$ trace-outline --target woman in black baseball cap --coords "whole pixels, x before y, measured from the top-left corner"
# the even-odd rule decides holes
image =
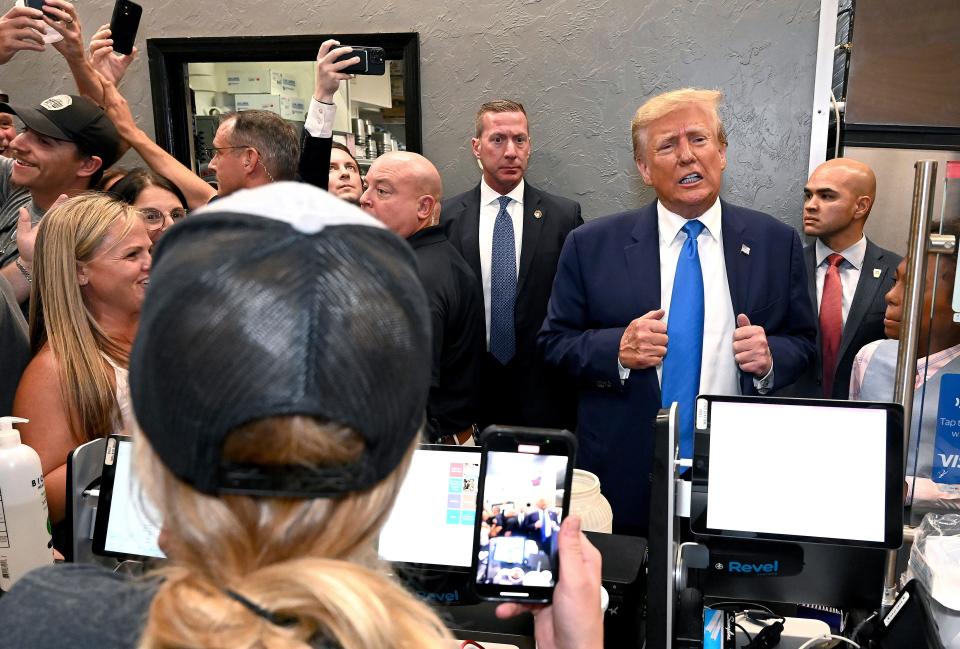
[[[150,285],[130,363],[131,394],[140,432],[135,441],[137,470],[148,494],[164,518],[161,544],[170,562],[152,579],[133,582],[91,566],[55,566],[28,573],[0,602],[4,639],[15,646],[293,648],[448,648],[456,645],[436,614],[378,569],[374,541],[391,508],[422,429],[430,378],[430,314],[410,247],[370,217],[321,190],[295,183],[274,183],[260,189],[237,192],[172,227],[157,244]],[[599,604],[599,555],[580,535],[571,516],[560,541],[565,563],[557,603],[578,614],[554,616],[549,608],[537,614],[543,649],[599,649],[602,645],[602,619]]]

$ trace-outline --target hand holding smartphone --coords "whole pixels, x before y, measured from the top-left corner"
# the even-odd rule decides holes
[[[383,48],[378,47],[348,46],[343,47],[351,47],[353,51],[340,56],[335,59],[334,63],[356,57],[360,57],[360,62],[339,70],[339,72],[347,74],[366,75],[383,75],[385,72],[385,54]]]
[[[142,6],[130,0],[116,0],[110,26],[113,50],[117,53],[127,55],[132,53],[142,13]]]
[[[576,443],[574,436],[567,431],[493,426],[486,429],[482,437],[482,451],[472,567],[477,595],[486,600],[532,603],[550,603],[560,570],[557,539],[561,523],[568,510]],[[502,525],[491,525],[491,519],[502,520]]]

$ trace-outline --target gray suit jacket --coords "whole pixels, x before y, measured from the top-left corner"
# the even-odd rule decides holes
[[[895,271],[902,258],[897,254],[876,245],[868,239],[861,273],[842,333],[831,398],[838,399],[848,399],[852,364],[858,351],[869,342],[884,338],[883,321],[886,305],[884,297],[895,282]],[[777,396],[792,396],[810,398],[823,398],[821,345],[818,325],[816,361],[796,383],[779,392]],[[815,243],[804,248],[804,257],[808,273],[808,292],[814,312],[818,313],[816,279],[816,260]]]

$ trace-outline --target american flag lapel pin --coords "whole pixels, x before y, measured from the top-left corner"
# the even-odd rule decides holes
[[[750,247],[744,244],[741,247],[741,254],[748,256],[750,255]]]

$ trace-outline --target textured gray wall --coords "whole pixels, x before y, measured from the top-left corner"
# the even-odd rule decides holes
[[[656,93],[687,85],[720,88],[727,96],[723,113],[731,139],[724,196],[734,202],[768,212],[798,226],[808,149],[819,9],[819,0],[419,0],[361,0],[350,3],[319,0],[230,1],[159,0],[145,4],[138,45],[145,52],[145,38],[166,37],[413,31],[421,34],[424,151],[442,172],[447,196],[468,189],[479,176],[469,145],[477,105],[496,96],[523,101],[529,113],[534,147],[527,178],[542,188],[580,201],[587,219],[639,205],[654,196],[639,180],[630,152],[629,121],[638,104]],[[53,51],[42,54],[22,53],[0,70],[0,85],[19,101],[36,101],[73,87],[66,65]],[[146,55],[131,68],[122,89],[147,133],[153,129]],[[87,37],[110,18],[113,0],[85,0],[77,5]]]

